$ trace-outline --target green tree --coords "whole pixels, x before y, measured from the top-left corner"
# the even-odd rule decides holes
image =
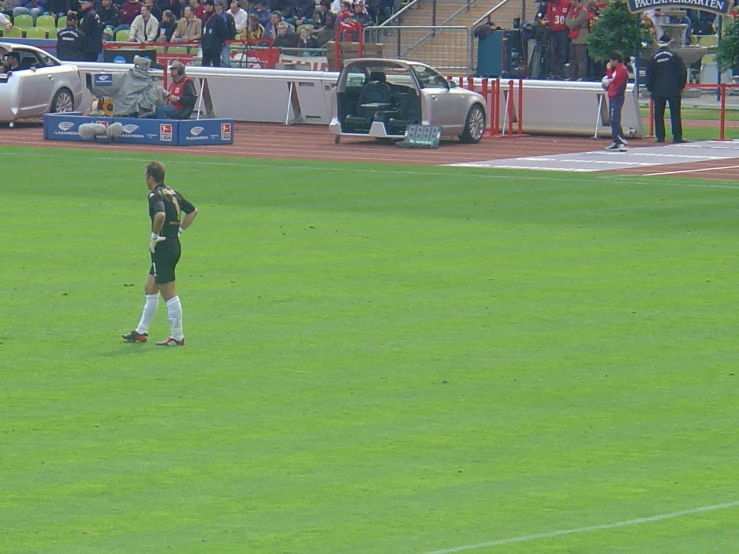
[[[716,61],[719,68],[722,72],[739,66],[739,19],[733,19],[723,30],[721,39],[716,51]]]
[[[608,59],[610,52],[615,50],[619,51],[625,56],[635,57],[639,44],[643,42],[650,44],[652,40],[648,27],[642,20],[641,14],[633,14],[629,12],[626,0],[611,0],[605,7],[596,23],[592,26],[588,44],[588,53],[595,61],[603,61]]]

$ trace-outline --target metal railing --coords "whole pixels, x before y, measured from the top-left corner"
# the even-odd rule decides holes
[[[419,8],[421,3],[420,0],[413,0],[405,6],[394,14],[380,25],[385,27],[394,26],[400,25],[400,21],[403,17],[410,9]]]
[[[405,59],[419,61],[430,65],[443,72],[469,74],[473,69],[473,36],[469,28],[462,26],[432,26],[368,27],[363,30],[365,44],[378,43],[384,44],[383,57]]]

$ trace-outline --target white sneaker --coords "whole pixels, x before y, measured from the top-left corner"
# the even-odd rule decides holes
[[[617,150],[620,152],[625,152],[629,150],[628,146],[627,145],[622,143],[617,146]]]
[[[619,144],[615,142],[605,148],[606,151],[615,151],[619,150]]]

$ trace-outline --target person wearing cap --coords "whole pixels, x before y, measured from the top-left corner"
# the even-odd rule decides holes
[[[80,4],[81,8],[81,22],[78,30],[85,36],[84,56],[83,61],[97,61],[103,49],[103,24],[96,12],[93,4],[93,0],[81,0]]]
[[[663,34],[658,41],[659,48],[646,65],[645,85],[654,103],[654,117],[655,133],[658,143],[664,143],[666,134],[664,119],[666,105],[669,104],[672,129],[673,143],[685,143],[682,132],[681,109],[681,96],[687,82],[687,70],[681,58],[669,49],[671,37]]]
[[[60,60],[69,61],[79,61],[84,59],[85,38],[77,28],[77,17],[75,12],[67,12],[66,28],[59,31],[57,35],[56,55]]]
[[[373,24],[372,19],[366,9],[365,0],[356,0],[353,6],[354,16],[355,20],[363,27],[371,26]]]
[[[192,113],[197,99],[197,94],[194,83],[186,74],[185,65],[176,59],[170,66],[170,73],[171,81],[165,96],[167,103],[159,105],[156,107],[153,117],[157,119],[188,119]]]
[[[203,32],[201,41],[202,47],[202,60],[201,65],[205,67],[211,66],[216,67],[221,67],[221,55],[224,44],[228,37],[228,29],[226,23],[222,17],[215,13],[215,4],[214,0],[206,0],[203,4],[205,11],[205,20],[203,24]]]

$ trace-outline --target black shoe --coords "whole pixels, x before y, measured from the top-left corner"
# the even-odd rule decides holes
[[[659,144],[664,144],[665,142],[665,140],[663,139],[658,139],[655,141]]]
[[[138,333],[135,329],[129,333],[122,335],[123,340],[130,343],[134,343],[138,342],[143,343],[147,342],[148,338],[148,333]]]
[[[688,141],[684,139],[676,139],[671,142],[674,144],[678,144],[687,143]]]

